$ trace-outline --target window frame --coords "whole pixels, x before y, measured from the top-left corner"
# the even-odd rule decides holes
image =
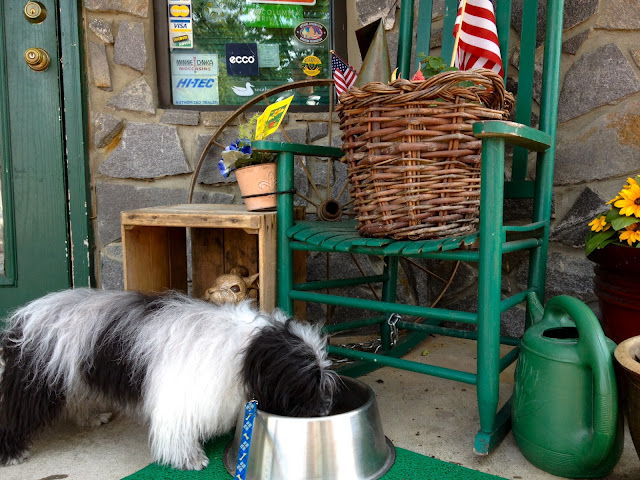
[[[173,105],[172,100],[171,75],[171,63],[169,45],[167,5],[167,0],[153,0],[155,38],[154,39],[156,62],[156,75],[158,95],[158,108],[169,109],[207,111],[234,111],[241,105]],[[335,51],[343,58],[347,58],[347,24],[346,1],[332,0],[330,5],[331,25],[331,40]],[[291,105],[290,112],[329,112],[329,105]],[[338,97],[334,95],[334,103]]]

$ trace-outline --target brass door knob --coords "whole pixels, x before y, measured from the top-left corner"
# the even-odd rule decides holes
[[[41,71],[45,70],[49,67],[50,63],[50,57],[46,50],[41,48],[35,47],[34,48],[30,48],[25,51],[24,56],[25,61],[32,70],[37,71]]]
[[[27,20],[32,23],[41,23],[46,17],[47,12],[45,7],[42,3],[38,2],[28,1],[24,8],[24,14]]]

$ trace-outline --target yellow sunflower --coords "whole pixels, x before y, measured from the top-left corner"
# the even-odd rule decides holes
[[[615,207],[620,208],[620,215],[635,216],[640,218],[640,186],[636,183],[624,189],[620,193],[621,198],[613,204]]]
[[[638,185],[637,181],[634,178],[630,177],[627,179],[628,185],[625,185],[624,188],[627,189],[631,187],[633,185]]]
[[[590,226],[592,231],[596,232],[605,231],[609,229],[611,224],[607,224],[606,219],[606,215],[601,215],[593,220],[593,221],[589,223],[589,227]]]
[[[638,224],[634,224],[629,226],[621,233],[619,237],[621,242],[626,240],[629,246],[632,246],[634,242],[640,241],[640,231],[636,230]]]

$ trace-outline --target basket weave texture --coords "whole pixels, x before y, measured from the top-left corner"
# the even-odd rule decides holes
[[[338,107],[344,152],[360,235],[400,239],[429,239],[466,235],[476,231],[479,219],[481,155],[481,141],[472,135],[472,124],[479,120],[505,119],[513,104],[513,96],[505,90],[502,78],[491,70],[480,70],[444,72],[419,82],[399,79],[389,84],[370,82],[359,88],[353,87],[341,95]]]

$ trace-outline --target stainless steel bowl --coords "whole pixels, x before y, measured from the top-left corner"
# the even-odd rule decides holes
[[[374,393],[370,387],[360,381],[346,377],[340,377],[343,385],[337,396],[334,408],[329,416],[304,418],[278,416],[258,410],[253,430],[246,480],[367,480],[380,478],[395,462],[395,450],[392,444],[384,435]],[[239,417],[234,438],[227,447],[224,454],[225,467],[233,476],[240,443],[244,410]]]

